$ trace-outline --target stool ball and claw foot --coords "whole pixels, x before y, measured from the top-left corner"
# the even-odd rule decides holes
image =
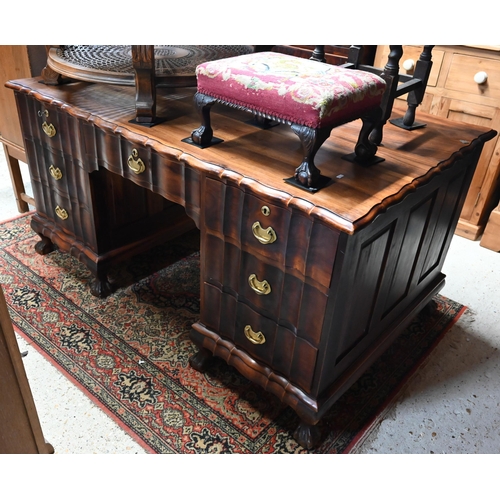
[[[357,142],[354,149],[354,152],[348,155],[344,155],[342,158],[349,161],[360,164],[364,166],[369,166],[385,160],[383,158],[376,156],[378,149],[378,144],[371,138],[381,120],[382,114],[382,108],[378,107],[371,110],[361,117],[362,123],[362,127],[359,134]]]
[[[332,130],[328,129],[315,129],[305,126],[294,124],[291,127],[294,132],[300,139],[304,155],[303,161],[295,171],[294,178],[300,186],[309,189],[314,190],[327,183],[331,179],[322,176],[320,171],[314,163],[314,159],[317,152],[329,136]]]
[[[199,115],[201,122],[201,126],[191,132],[190,142],[197,146],[203,148],[222,142],[222,140],[213,137],[213,130],[211,126],[211,121],[210,114],[212,106],[218,101],[214,98],[197,92],[194,97],[194,106]],[[188,138],[185,142],[189,142]]]

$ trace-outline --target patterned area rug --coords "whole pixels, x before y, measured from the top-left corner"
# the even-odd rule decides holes
[[[106,412],[151,453],[309,453],[296,443],[291,435],[299,422],[295,413],[276,398],[245,379],[221,360],[216,359],[207,373],[202,374],[189,367],[188,359],[197,350],[189,338],[190,325],[197,320],[199,312],[199,236],[196,232],[114,268],[111,276],[118,290],[106,299],[94,298],[89,291],[90,272],[75,259],[57,251],[42,257],[33,251],[38,238],[29,227],[29,215],[0,224],[0,279],[15,329],[98,404]],[[337,402],[319,424],[324,438],[321,445],[310,453],[347,453],[377,421],[377,417],[394,397],[400,387],[464,310],[463,306],[438,295],[435,312],[420,314],[385,354]]]

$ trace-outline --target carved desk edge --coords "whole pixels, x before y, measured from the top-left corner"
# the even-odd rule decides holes
[[[456,160],[474,150],[478,143],[485,143],[497,135],[495,129],[485,132],[446,159],[440,162],[424,175],[407,184],[397,193],[386,198],[372,207],[367,214],[355,221],[350,221],[322,206],[316,205],[305,199],[266,185],[261,182],[245,176],[228,168],[208,162],[190,153],[164,143],[121,125],[117,125],[89,112],[84,112],[76,106],[68,104],[61,100],[45,94],[40,90],[35,90],[26,86],[20,81],[9,81],[4,84],[10,89],[30,95],[40,102],[57,107],[74,117],[92,124],[104,131],[117,135],[146,147],[150,147],[158,153],[169,156],[203,173],[216,177],[227,183],[233,184],[247,191],[263,194],[272,197],[274,201],[292,209],[296,209],[309,215],[347,234],[352,234],[371,223],[377,216],[385,212],[387,208],[399,202],[407,195],[426,183],[437,174],[449,168]],[[184,206],[184,200],[171,200]],[[158,192],[157,186],[153,186],[155,191]]]

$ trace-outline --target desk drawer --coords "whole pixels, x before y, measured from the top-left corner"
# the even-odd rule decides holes
[[[264,262],[256,256],[246,252],[241,252],[236,246],[207,234],[207,249],[203,252],[204,264],[204,272],[203,281],[234,297],[260,314],[276,321],[315,346],[319,344],[322,328],[322,319],[325,313],[327,301],[327,291],[318,286],[314,286],[314,282],[302,279],[277,267]],[[210,307],[210,314],[225,314],[223,311]],[[211,323],[219,320],[212,318]]]
[[[303,213],[277,201],[272,198],[258,197],[237,187],[228,185],[221,181],[207,178],[205,184],[204,230],[213,237],[216,248],[226,241],[243,251],[256,256],[266,262],[301,279],[308,278],[316,282],[320,288],[329,289],[339,236],[339,232],[326,226],[316,219],[309,217]],[[214,260],[210,264],[217,268],[218,263]],[[221,257],[214,253],[214,259]]]
[[[96,238],[90,210],[85,204],[80,203],[78,199],[49,188],[37,179],[33,178],[32,182],[34,195],[36,202],[37,213],[46,219],[51,220],[59,228],[66,233],[85,243],[85,245],[95,251],[96,249]]]
[[[200,319],[203,324],[216,331],[224,338],[228,339],[254,359],[260,361],[286,377],[290,382],[296,384],[306,391],[310,390],[316,365],[318,349],[309,342],[282,325],[260,314],[230,294],[221,292],[218,288],[204,283],[204,296],[209,306],[203,308],[203,315]]]
[[[28,140],[33,140],[38,141],[52,151],[63,153],[72,157],[77,160],[82,161],[82,154],[78,120],[70,115],[66,114],[59,108],[46,103],[41,103],[35,100],[26,99],[26,96],[21,95],[18,101],[20,109],[20,116],[22,120],[24,136]]]
[[[26,139],[26,146],[27,156],[30,160],[30,173],[32,178],[37,180],[43,184],[48,190],[55,190],[64,196],[74,196],[83,200],[86,196],[84,195],[88,182],[88,175],[83,171],[78,162],[75,162],[71,156],[64,155],[47,147],[36,140]]]
[[[214,179],[206,178],[205,225],[208,231],[223,239],[227,239],[239,246],[246,247],[249,251],[263,256],[280,266],[284,267],[291,215],[291,211],[268,200],[264,200],[251,194],[239,188]]]

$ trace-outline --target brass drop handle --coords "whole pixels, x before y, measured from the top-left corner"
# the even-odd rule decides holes
[[[141,158],[140,158],[137,150],[133,149],[131,154],[128,159],[128,166],[135,174],[139,174],[145,171],[146,168],[144,163]]]
[[[42,129],[45,134],[49,137],[52,137],[56,135],[56,130],[54,126],[54,125],[46,123],[48,122],[43,122],[42,125]]]
[[[259,221],[256,221],[252,226],[252,231],[256,239],[262,244],[270,244],[277,240],[277,235],[272,227],[268,227],[267,229],[263,229]]]
[[[58,206],[56,206],[55,211],[56,215],[63,220],[67,219],[68,218],[68,214],[66,210]]]
[[[252,343],[258,345],[265,343],[266,340],[264,335],[260,331],[258,332],[254,332],[250,325],[246,325],[244,329],[244,332],[247,339]]]
[[[251,274],[248,279],[248,282],[251,288],[256,294],[261,295],[267,295],[271,293],[271,287],[267,280],[259,281],[256,276],[255,274]]]
[[[52,177],[57,180],[60,180],[62,177],[63,176],[61,170],[53,165],[52,164],[49,168],[49,171]]]

